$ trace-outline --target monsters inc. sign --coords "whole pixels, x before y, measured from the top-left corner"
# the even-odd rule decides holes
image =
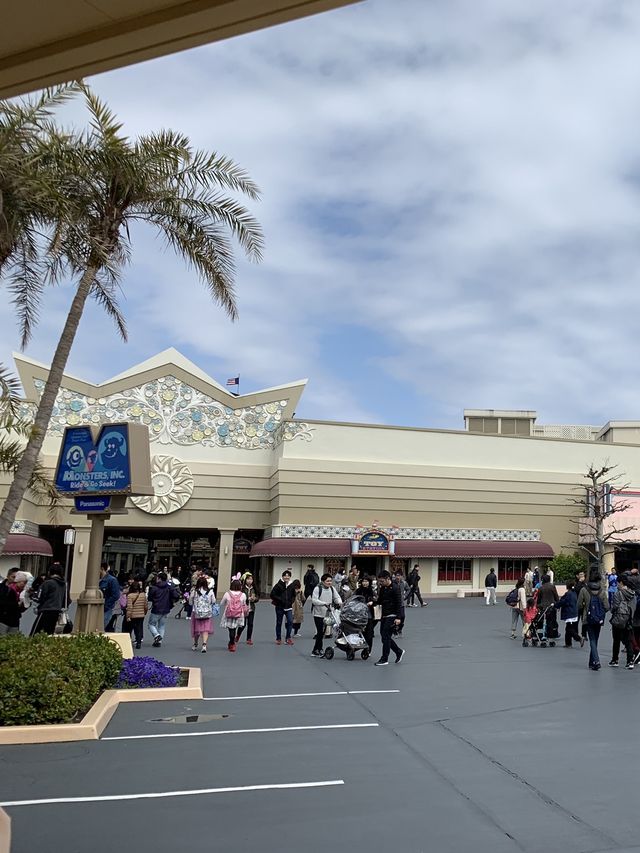
[[[91,426],[69,427],[65,430],[56,471],[55,486],[60,493],[72,494],[153,494],[150,479],[150,466],[147,428],[139,424],[116,423],[103,425],[97,434]]]

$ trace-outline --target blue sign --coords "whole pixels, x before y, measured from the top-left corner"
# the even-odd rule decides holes
[[[128,424],[107,424],[102,427],[95,442],[90,426],[66,428],[59,458],[55,484],[58,491],[67,494],[90,493],[128,493],[131,488]]]
[[[98,496],[94,497],[75,497],[75,508],[78,513],[103,513],[109,511],[111,503],[111,496]]]
[[[389,550],[389,539],[385,534],[377,530],[373,530],[366,533],[360,537],[358,553],[365,554],[387,554]]]

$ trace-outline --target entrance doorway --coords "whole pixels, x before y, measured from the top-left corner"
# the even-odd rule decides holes
[[[358,554],[353,556],[351,566],[356,566],[360,573],[360,577],[367,576],[373,578],[377,576],[379,572],[384,569],[384,557],[373,555],[362,555]]]

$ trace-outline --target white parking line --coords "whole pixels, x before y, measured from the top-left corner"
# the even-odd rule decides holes
[[[363,723],[359,724],[337,724],[279,727],[213,731],[166,733],[158,733],[137,735],[102,737],[101,741],[113,741],[170,738],[201,737],[262,733],[290,732],[297,731],[324,730],[351,729],[357,728],[378,727],[379,723]]]
[[[8,808],[26,806],[60,804],[101,802],[164,798],[207,795],[224,793],[273,790],[293,789],[326,787],[344,785],[344,780],[331,780],[329,781],[271,784],[215,788],[145,793],[81,797],[52,798],[48,799],[7,801],[0,803],[0,807]]]
[[[390,690],[365,690],[343,691],[319,692],[276,694],[254,695],[237,696],[217,697],[204,697],[203,701],[228,701],[249,700],[272,699],[307,697],[348,695],[365,694],[381,694],[398,693],[401,691],[394,688]]]

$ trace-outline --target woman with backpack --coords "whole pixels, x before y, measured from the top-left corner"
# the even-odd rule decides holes
[[[580,592],[578,599],[578,609],[583,623],[586,627],[590,645],[589,667],[593,672],[601,669],[598,651],[598,642],[602,625],[604,624],[606,612],[609,608],[607,593],[603,590],[599,579],[590,581]]]
[[[202,638],[202,653],[207,653],[207,644],[209,635],[214,633],[213,624],[214,607],[216,603],[214,592],[209,587],[208,580],[205,576],[201,576],[196,579],[195,587],[190,591],[189,602],[192,607],[192,614],[190,624],[193,641],[192,648],[194,652],[198,650],[199,639]]]
[[[220,624],[222,628],[227,628],[229,636],[228,652],[236,652],[236,640],[239,630],[243,629],[245,625],[245,620],[249,610],[245,593],[242,592],[242,585],[240,579],[235,579],[231,581],[230,590],[225,593],[221,601],[221,609],[223,609],[223,615]]]

